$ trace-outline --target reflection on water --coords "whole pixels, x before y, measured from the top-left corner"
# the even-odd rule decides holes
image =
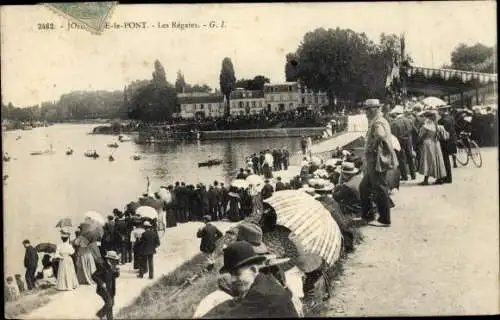
[[[16,131],[3,133],[3,149],[14,159],[3,164],[5,174],[10,175],[4,186],[4,247],[6,272],[21,272],[24,252],[21,241],[27,237],[35,244],[42,242],[57,242],[59,236],[55,227],[58,219],[67,216],[71,217],[75,224],[80,222],[85,211],[94,210],[107,215],[114,208],[123,208],[125,204],[135,199],[146,190],[148,176],[154,191],[160,186],[182,181],[192,185],[201,182],[208,184],[216,180],[229,183],[240,167],[246,166],[243,157],[266,148],[287,148],[291,153],[299,150],[298,139],[292,138],[197,142],[177,145],[137,145],[132,142],[119,143],[119,148],[115,149],[108,148],[107,144],[116,141],[117,137],[102,135],[88,135],[94,125],[57,125],[46,128],[39,128],[29,131]],[[206,161],[210,158],[223,160],[223,165],[198,168],[198,162]],[[52,155],[30,156],[30,152],[50,148],[51,143],[56,153]],[[82,154],[89,149],[95,149],[101,157],[97,159],[86,158]],[[131,157],[136,151],[142,154],[142,160],[134,161]],[[68,156],[64,153],[69,146],[74,149],[73,155]],[[110,163],[107,158],[112,153],[116,161]],[[23,138],[16,140],[18,135]]]

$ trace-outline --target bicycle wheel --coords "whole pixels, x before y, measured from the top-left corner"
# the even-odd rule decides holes
[[[466,166],[468,163],[469,159],[469,155],[468,148],[464,145],[463,141],[459,140],[457,142],[457,152],[456,156],[457,162],[464,166]]]
[[[482,158],[479,146],[478,145],[475,141],[471,140],[471,155],[472,161],[477,168],[481,168],[482,164]]]

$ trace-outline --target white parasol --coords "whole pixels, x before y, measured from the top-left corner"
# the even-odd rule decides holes
[[[162,187],[160,187],[158,191],[159,196],[161,200],[168,204],[172,202],[172,196],[170,192],[166,188]]]
[[[141,215],[139,216],[144,217],[154,219],[158,217],[157,211],[153,208],[149,206],[142,206],[136,209],[136,214]]]
[[[269,198],[263,201],[274,207],[277,217],[277,224],[285,227],[289,229],[294,233],[296,238],[302,245],[305,251],[319,255],[330,265],[334,264],[340,256],[342,241],[342,237],[340,229],[328,210],[318,201],[311,196],[302,191],[296,190],[285,190],[276,192]]]
[[[316,156],[312,156],[310,162],[316,166],[320,166],[321,165],[323,161],[320,157]]]
[[[447,103],[441,99],[436,97],[431,96],[422,100],[422,103],[428,107],[437,108],[437,107],[447,105]]]
[[[255,186],[256,186],[264,184],[264,181],[262,177],[258,175],[252,174],[254,175],[249,175],[245,180],[249,183],[247,184],[251,184]]]
[[[231,185],[238,188],[247,188],[248,186],[248,182],[246,180],[240,179],[236,179],[232,181]]]
[[[87,217],[92,220],[99,223],[99,224],[104,225],[106,221],[105,220],[103,216],[99,213],[95,211],[89,211],[85,213],[84,216]]]

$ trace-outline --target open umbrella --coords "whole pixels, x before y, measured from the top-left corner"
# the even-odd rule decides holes
[[[159,200],[148,196],[149,197],[144,197],[139,199],[139,204],[142,206],[146,206],[151,207],[158,211],[159,209],[160,211],[163,207],[163,200]]]
[[[159,191],[158,189],[158,193],[159,195],[161,200],[167,204],[171,203],[172,201],[172,196],[170,192],[166,188],[162,187],[160,187]]]
[[[56,227],[62,228],[65,227],[72,227],[72,222],[70,218],[68,217],[67,217],[60,220],[59,221],[56,225]]]
[[[41,243],[37,245],[36,244],[35,248],[38,252],[49,253],[55,253],[57,249],[57,245],[50,243]]]
[[[318,201],[311,196],[299,190],[284,190],[276,192],[269,198],[263,201],[274,207],[277,217],[277,224],[285,227],[289,229],[294,233],[295,237],[302,245],[305,251],[319,255],[330,265],[334,264],[339,258],[342,244],[342,237],[340,229],[328,210]]]
[[[244,188],[248,187],[248,182],[246,180],[240,179],[236,179],[232,181],[231,185],[238,188]]]
[[[255,186],[262,185],[264,184],[264,181],[262,177],[258,175],[252,174],[247,177],[246,180],[249,183],[247,184],[251,184]]]
[[[430,107],[435,108],[441,106],[447,105],[447,103],[441,99],[439,98],[430,96],[422,100],[422,103],[427,106]]]
[[[158,217],[157,211],[153,208],[149,206],[141,206],[136,210],[136,214],[141,215],[139,216],[144,217],[154,219]]]
[[[80,226],[81,231],[79,235],[87,239],[89,243],[91,243],[97,241],[101,241],[102,238],[104,233],[103,226],[102,224],[93,220],[83,222]]]
[[[92,220],[102,225],[104,225],[106,221],[105,220],[103,216],[99,213],[94,211],[89,211],[85,213],[84,216],[87,217]]]
[[[320,157],[316,156],[312,156],[310,162],[315,165],[318,166],[320,166],[321,165],[323,161]]]

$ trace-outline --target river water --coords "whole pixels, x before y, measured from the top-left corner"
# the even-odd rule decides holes
[[[60,124],[45,128],[38,128],[28,131],[3,132],[3,152],[10,154],[11,160],[3,163],[3,175],[9,175],[3,186],[4,221],[4,262],[5,274],[24,273],[23,265],[24,249],[21,242],[27,238],[35,245],[42,242],[58,243],[59,234],[55,226],[60,218],[71,217],[74,225],[81,222],[86,211],[93,210],[105,215],[112,212],[113,208],[123,209],[126,203],[136,200],[146,189],[147,177],[150,178],[153,191],[161,186],[183,181],[190,185],[202,182],[208,185],[215,180],[228,184],[244,164],[244,156],[268,148],[286,147],[292,153],[299,150],[299,142],[297,138],[260,139],[223,141],[212,141],[175,145],[136,145],[133,141],[121,143],[118,149],[108,149],[107,144],[117,140],[115,136],[99,135],[89,135],[95,125]],[[219,166],[198,168],[197,163],[210,158],[220,158],[225,162]],[[30,156],[30,152],[48,149],[52,143],[55,154],[48,155]],[[102,156],[95,160],[83,156],[84,152],[89,149],[94,149]],[[138,161],[131,160],[131,156],[137,152],[142,153],[142,159]],[[73,155],[69,156],[64,153],[69,145],[74,149]],[[115,162],[109,162],[107,158],[112,152],[115,158]],[[21,139],[15,140],[18,135]]]

